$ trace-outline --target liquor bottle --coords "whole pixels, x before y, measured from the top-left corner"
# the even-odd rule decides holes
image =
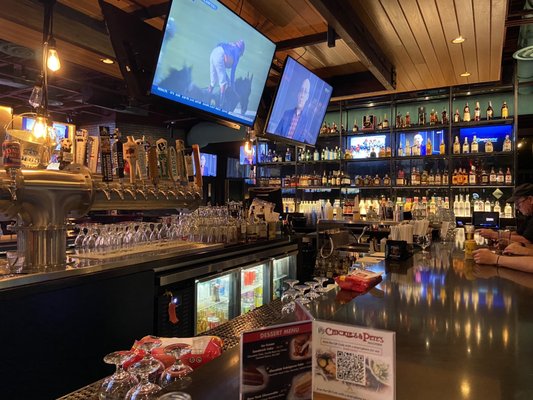
[[[491,204],[488,198],[487,199],[484,204],[484,211],[487,212],[491,212]]]
[[[373,180],[373,185],[376,186],[382,186],[382,181],[378,174],[377,173]]]
[[[455,195],[454,201],[453,204],[453,211],[456,217],[462,216],[460,215],[459,206],[459,202],[458,195]]]
[[[291,162],[291,153],[288,147],[285,154],[285,161],[287,162]]]
[[[411,185],[415,186],[419,186],[421,181],[421,177],[419,172],[417,168],[415,166],[411,175]]]
[[[441,141],[439,148],[439,154],[441,155],[445,155],[445,147],[444,138],[442,138]]]
[[[505,184],[506,185],[512,185],[512,176],[510,168],[508,166],[505,176],[504,180]]]
[[[328,178],[325,170],[324,170],[321,181],[321,185],[325,187],[326,185],[327,187]]]
[[[459,197],[458,206],[457,204],[458,215],[462,217],[465,216],[464,209],[464,203],[462,194],[460,194]]]
[[[492,120],[494,115],[494,113],[491,102],[490,100],[488,103],[488,106],[486,112],[486,119],[488,120]]]
[[[387,175],[389,174],[385,174],[385,177],[383,179],[383,186],[390,186],[391,182],[391,180],[389,176]]]
[[[378,157],[381,158],[385,157],[386,156],[386,152],[384,147],[380,147],[378,154]]]
[[[462,148],[462,153],[465,154],[470,153],[470,146],[468,142],[468,138],[466,137],[465,136],[464,142]]]
[[[387,118],[387,113],[386,115],[385,113],[384,118],[382,125],[383,129],[388,129],[389,127],[389,122]]]
[[[506,135],[505,139],[503,144],[502,151],[507,152],[513,151],[512,150],[512,143],[510,139],[509,135]]]
[[[388,157],[392,157],[392,151],[391,146],[386,146],[385,151],[385,156]]]
[[[437,119],[435,110],[433,109],[431,109],[430,116],[430,125],[435,125],[436,123],[436,119]]]
[[[420,176],[420,183],[422,186],[426,186],[428,185],[429,175],[427,171],[428,170],[423,170],[422,174]]]
[[[479,107],[479,102],[476,102],[476,106],[474,112],[474,121],[480,121],[481,116],[480,105]]]
[[[454,169],[452,176],[452,185],[458,185],[458,173],[457,169]]]
[[[275,150],[274,150],[272,154],[272,162],[274,163],[278,162],[278,157]]]
[[[486,169],[484,169],[482,170],[481,179],[481,184],[484,185],[488,185],[490,182],[490,176]]]
[[[438,169],[436,173],[435,172],[434,184],[438,186],[442,185],[442,175],[440,171]]]
[[[404,169],[400,169],[397,174],[396,183],[397,186],[404,186],[405,184],[405,174],[403,170]]]
[[[505,184],[505,175],[500,167],[497,174],[497,183],[498,185],[502,185]]]
[[[507,202],[504,208],[504,218],[512,218],[512,208],[510,204],[508,203]]]
[[[492,153],[493,151],[493,145],[491,140],[487,140],[485,143],[485,153]]]
[[[468,178],[468,184],[471,185],[476,185],[477,183],[477,179],[475,166],[473,165],[472,164],[471,169]]]
[[[377,130],[379,130],[383,129],[383,124],[381,120],[381,118],[379,118],[379,121],[377,126]]]
[[[370,154],[370,158],[376,158],[376,153],[374,148],[372,146]]]
[[[459,123],[461,121],[459,111],[457,108],[454,115],[454,120],[453,122],[455,123]]]
[[[429,213],[435,215],[437,209],[435,196],[432,196],[429,205]]]
[[[426,155],[432,155],[432,144],[430,138],[428,137],[426,145]]]
[[[442,184],[443,186],[447,186],[449,183],[449,174],[447,169],[445,169],[442,175]]]
[[[406,112],[405,121],[405,127],[410,127],[411,125],[411,120],[409,112]]]
[[[405,148],[404,150],[405,156],[411,156],[412,154],[410,143],[409,139],[406,139]]]
[[[449,197],[446,196],[444,201],[442,205],[443,208],[445,209],[449,209],[450,206],[449,201]]]
[[[471,152],[474,153],[478,153],[479,149],[478,141],[476,135],[475,136],[474,134],[473,139],[471,146]]]
[[[471,215],[471,204],[469,200],[469,196],[470,195],[466,194],[464,204],[464,216],[466,217],[470,217]]]
[[[419,108],[418,106],[418,124],[422,126],[426,124],[426,115],[425,108],[424,106],[420,106]]]
[[[427,184],[431,186],[434,185],[435,185],[435,174],[430,170],[428,174],[428,180]]]
[[[507,119],[509,117],[509,113],[508,108],[506,101],[504,101],[501,108],[501,118],[503,119]]]
[[[346,134],[346,130],[343,124],[341,123],[340,133],[343,135]]]
[[[444,125],[448,124],[448,115],[446,109],[447,108],[443,108],[442,115],[441,113],[442,117],[442,124]]]
[[[331,129],[331,133],[336,134],[338,134],[339,133],[338,128],[335,121],[334,121]]]
[[[352,132],[354,132],[354,133],[359,131],[359,129],[355,118],[354,123],[352,128]]]
[[[467,102],[464,107],[463,114],[463,121],[467,122],[471,121],[470,109],[468,103],[469,102]]]
[[[493,211],[499,213],[500,217],[502,216],[501,207],[499,201],[496,201],[494,205],[494,207]]]
[[[460,145],[458,136],[455,136],[455,138],[453,146],[453,154],[460,154],[460,150],[461,146]]]
[[[317,148],[315,148],[313,154],[313,160],[315,161],[319,161],[320,159],[320,154]]]
[[[400,157],[405,156],[405,154],[401,143],[400,142],[397,152],[397,156]]]
[[[489,179],[489,184],[492,185],[496,185],[497,183],[497,175],[494,169],[494,167],[492,167],[490,172]]]
[[[401,113],[398,112],[395,120],[395,128],[401,128],[401,122],[402,118]]]

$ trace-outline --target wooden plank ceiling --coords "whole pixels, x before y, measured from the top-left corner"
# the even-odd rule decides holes
[[[400,92],[500,80],[508,0],[330,0],[362,21],[366,29],[396,70],[396,91]],[[324,78],[354,77],[353,92],[333,100],[349,99],[391,92],[386,90],[368,92],[357,88],[359,74],[368,70],[348,44],[353,38],[339,37],[335,47],[328,47],[325,42],[309,44],[305,40],[316,35],[325,35],[328,25],[327,18],[319,13],[312,4],[329,4],[324,0],[223,0],[221,1],[276,43],[303,43],[284,48],[276,53],[274,65],[281,66],[287,55],[292,56]],[[65,61],[80,65],[111,77],[120,78],[120,71],[117,65],[107,65],[100,62],[101,58],[114,56],[111,44],[106,32],[98,0],[59,0],[55,10],[54,31],[61,56]],[[37,0],[2,0],[0,11],[0,39],[28,47],[38,52],[40,48],[42,23],[42,4]],[[105,0],[128,12],[133,12],[161,30],[164,23],[164,10],[168,5],[166,0]],[[460,35],[467,39],[463,44],[452,44],[452,39]],[[273,68],[271,85],[275,84],[280,68]],[[87,19],[69,18],[69,10]],[[465,72],[471,73],[469,77],[460,77]]]

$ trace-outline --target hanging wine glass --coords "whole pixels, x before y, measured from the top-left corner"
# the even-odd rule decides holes
[[[104,362],[108,364],[114,364],[116,367],[115,373],[109,377],[105,378],[100,387],[98,393],[98,400],[122,400],[130,389],[138,383],[137,379],[123,368],[123,364],[136,355],[133,351],[117,351],[106,355],[104,358]]]
[[[170,345],[165,348],[165,353],[174,357],[175,361],[173,365],[165,369],[161,376],[160,383],[162,388],[183,389],[191,383],[192,379],[188,376],[193,370],[190,366],[183,363],[181,357],[187,354],[190,354],[192,350],[190,346],[186,344],[179,343]]]

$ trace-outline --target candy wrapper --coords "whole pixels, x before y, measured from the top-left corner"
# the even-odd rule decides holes
[[[171,366],[176,359],[172,356],[165,353],[165,348],[172,344],[182,344],[191,348],[191,353],[185,354],[181,357],[182,362],[195,369],[219,356],[222,352],[223,340],[216,336],[200,336],[191,338],[159,338],[162,342],[161,346],[152,350],[152,355],[163,363],[167,367]],[[137,346],[145,340],[150,340],[151,336],[147,336],[135,342],[132,349],[137,355],[124,364],[125,368],[141,359],[146,353]]]
[[[336,283],[344,290],[348,290],[357,292],[361,293],[367,291],[373,287],[382,280],[381,273],[377,273],[370,271],[357,270],[347,275],[341,275],[334,278]]]

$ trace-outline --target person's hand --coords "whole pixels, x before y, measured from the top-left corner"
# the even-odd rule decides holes
[[[498,276],[498,268],[495,266],[484,265],[482,266],[478,265],[474,265],[473,270],[473,275],[477,278],[487,279],[496,276]]]
[[[531,255],[531,250],[517,242],[513,242],[504,249],[503,253],[507,255]]]
[[[496,264],[498,256],[487,249],[478,249],[473,252],[473,256],[476,263],[479,264],[485,264],[492,265]]]
[[[480,229],[476,231],[483,237],[483,238],[497,240],[498,238],[498,233],[495,231],[491,229]]]

